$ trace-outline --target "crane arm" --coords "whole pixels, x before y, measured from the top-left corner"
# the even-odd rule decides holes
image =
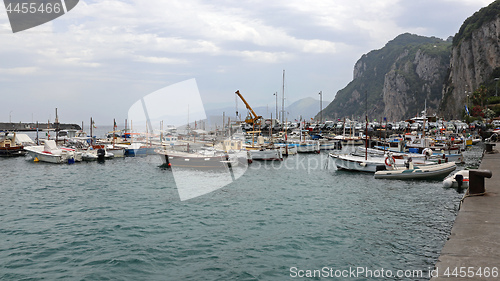
[[[236,93],[243,102],[248,110],[249,110],[251,114],[254,121],[259,119],[263,117],[262,116],[258,116],[251,107],[246,101],[240,93],[238,89],[235,93]]]

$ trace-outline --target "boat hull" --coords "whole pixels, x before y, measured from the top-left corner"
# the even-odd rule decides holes
[[[337,169],[346,170],[365,172],[374,173],[381,170],[385,170],[385,163],[378,161],[371,161],[365,160],[361,157],[356,157],[344,155],[331,154],[330,155],[334,160]]]
[[[298,153],[297,150],[296,146],[290,145],[280,145],[278,144],[279,147],[283,156],[294,155]]]
[[[26,153],[23,146],[13,146],[11,147],[0,147],[0,157],[7,157],[24,156]]]
[[[468,188],[469,186],[469,170],[461,170],[454,174],[449,176],[443,180],[443,187],[450,188]],[[457,178],[458,174],[462,176],[462,181],[460,186],[458,180],[457,182]]]
[[[319,141],[313,140],[308,140],[306,141],[296,142],[292,142],[291,145],[296,147],[298,153],[319,153],[320,151],[320,145]]]
[[[420,167],[416,166],[414,169],[407,169],[403,168],[392,170],[380,171],[376,172],[374,177],[377,179],[430,179],[443,178],[456,169],[456,165],[453,163],[446,163],[442,164],[429,165]]]
[[[198,169],[226,169],[230,167],[238,165],[238,160],[230,159],[227,154],[215,155],[210,156],[208,155],[200,155],[196,154],[171,151],[157,150],[156,153],[160,155],[164,166],[175,168]]]
[[[250,159],[255,160],[271,161],[275,160],[279,160],[279,161],[283,160],[283,157],[280,149],[265,149],[261,150],[249,150],[249,155]]]
[[[34,159],[38,159],[39,161],[51,163],[58,164],[65,162],[65,159],[63,155],[57,155],[45,153],[43,151],[39,151],[33,150],[30,148],[26,148],[27,153]]]
[[[113,154],[115,158],[121,158],[125,157],[125,149],[123,148],[106,148],[106,152],[107,151]]]

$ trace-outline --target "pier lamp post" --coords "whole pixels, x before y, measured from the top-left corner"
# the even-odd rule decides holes
[[[496,91],[495,96],[498,96],[498,80],[500,80],[500,78],[495,78],[494,80],[496,81],[495,85],[496,83]]]

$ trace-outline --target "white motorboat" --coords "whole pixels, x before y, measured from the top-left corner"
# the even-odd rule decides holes
[[[333,158],[337,169],[375,173],[377,171],[386,169],[384,159],[380,157],[367,157],[367,158],[360,156],[349,155],[345,155],[330,153],[329,156]]]
[[[99,156],[99,149],[92,149],[88,148],[87,150],[82,153],[82,159],[85,161],[94,161],[98,160]],[[104,158],[106,159],[110,159],[115,157],[115,155],[107,150],[108,149],[104,149]]]
[[[464,189],[469,187],[469,170],[460,170],[454,174],[447,177],[443,180],[443,187],[449,188],[453,187],[454,188],[464,188]]]
[[[24,147],[28,153],[36,162],[41,161],[51,163],[73,163],[76,161],[82,161],[82,153],[70,148],[58,148],[54,140],[45,140],[44,145]]]
[[[397,155],[400,153],[414,158],[418,158],[427,156],[428,160],[436,162],[454,162],[458,164],[464,163],[464,158],[462,153],[447,153],[444,151],[436,151],[429,148],[424,148],[421,153],[415,152],[410,152],[413,151],[418,151],[416,150],[411,150],[408,152],[402,152],[398,149],[391,148],[380,146],[375,146],[376,149],[371,149],[370,152],[374,153],[383,154],[387,152],[395,153],[393,155]],[[378,150],[380,152],[375,152]]]
[[[202,150],[195,152],[185,152],[162,149],[156,149],[155,152],[161,156],[162,161],[165,166],[176,168],[203,169],[222,169],[237,166],[238,164],[237,154],[232,154],[235,156],[230,158],[230,154],[212,150]]]
[[[448,163],[428,165],[421,166],[419,165],[414,166],[410,161],[409,165],[399,167],[393,164],[387,170],[383,171],[377,171],[374,176],[377,179],[426,179],[443,178],[456,169],[455,163]]]
[[[87,150],[82,153],[82,157],[83,161],[96,161],[98,158],[97,154],[92,152],[93,151]]]
[[[411,160],[411,157],[405,157],[401,155],[395,157],[390,153],[390,162],[387,156],[384,156],[369,154],[368,150],[365,150],[366,155],[358,154],[342,154],[330,153],[329,156],[333,158],[338,169],[357,171],[368,172],[374,173],[378,171],[386,170],[386,166],[392,166],[391,161],[397,165],[403,166],[408,161],[412,161],[421,165],[426,165],[435,164],[435,162],[426,161],[426,160],[422,158],[418,158],[414,160]]]

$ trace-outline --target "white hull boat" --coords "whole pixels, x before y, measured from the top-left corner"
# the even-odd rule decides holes
[[[454,174],[449,176],[443,180],[443,187],[449,188],[453,187],[454,188],[464,188],[464,189],[469,187],[469,170],[461,170]]]
[[[414,166],[410,163],[409,167],[392,167],[392,169],[383,171],[377,171],[374,177],[377,179],[422,179],[443,178],[456,169],[455,163],[444,163],[443,164],[439,164],[420,166]]]
[[[225,169],[231,167],[237,166],[239,162],[239,158],[240,154],[236,153],[231,154],[215,151],[184,152],[170,150],[158,149],[154,151],[161,156],[162,161],[165,166],[176,168],[203,169]]]
[[[437,152],[429,148],[424,149],[420,155],[420,153],[402,152],[396,149],[392,148],[385,148],[386,149],[384,152],[384,147],[376,146],[376,149],[370,149],[371,152],[376,153],[377,150],[381,152],[378,153],[385,153],[388,151],[394,153],[394,155],[403,154],[412,157],[416,158],[421,157],[426,155],[429,156],[429,160],[434,160],[434,162],[453,162],[457,164],[464,163],[464,159],[462,153],[453,153]]]
[[[320,150],[334,150],[340,148],[339,141],[331,140],[320,140]]]
[[[368,157],[365,161],[365,157],[350,155],[342,155],[331,153],[328,155],[333,158],[337,169],[346,170],[366,172],[374,173],[380,170],[385,170],[384,158],[376,158]]]
[[[86,151],[82,153],[82,159],[85,161],[94,161],[98,160],[98,149],[87,149]],[[106,159],[110,159],[115,157],[115,155],[107,150],[106,148],[105,151],[104,158]]]
[[[289,144],[274,144],[279,147],[283,156],[291,155],[295,155],[299,152],[297,152],[297,147],[293,145]]]
[[[330,153],[329,156],[333,158],[338,169],[357,171],[368,172],[374,173],[378,171],[386,170],[386,167],[391,164],[387,157],[379,156],[367,155],[366,160],[365,161],[365,156],[359,155],[350,155],[346,154],[342,155],[340,154]],[[408,159],[401,158],[397,159],[391,155],[392,162],[398,165],[404,166]],[[420,165],[428,165],[435,164],[434,162],[424,161],[424,159],[416,159],[411,161],[417,162]]]
[[[112,147],[106,147],[106,151],[113,154],[114,156],[114,158],[121,158],[125,157],[125,148],[114,147],[110,146]]]
[[[54,140],[46,140],[44,145],[24,147],[28,153],[35,161],[39,161],[58,164],[61,163],[73,163],[76,161],[82,161],[82,153],[78,152],[73,149],[65,148],[58,148]]]
[[[280,149],[268,148],[264,148],[260,149],[250,149],[248,150],[249,154],[249,158],[252,160],[257,160],[270,161],[279,160],[279,161],[283,160],[283,157]]]

